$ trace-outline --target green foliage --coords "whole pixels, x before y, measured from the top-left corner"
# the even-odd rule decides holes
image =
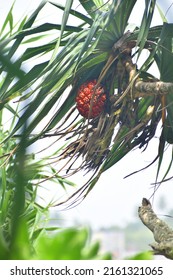
[[[45,207],[38,204],[37,199],[37,189],[39,186],[38,180],[47,178],[44,162],[32,162],[32,158],[28,157],[26,149],[26,134],[27,124],[25,124],[21,133],[21,139],[16,148],[14,139],[5,143],[1,149],[2,158],[1,156],[0,208],[0,259],[11,260],[23,260],[36,259],[43,260],[84,259],[111,259],[111,254],[100,255],[99,252],[100,247],[98,243],[89,244],[89,234],[87,229],[76,229],[72,228],[68,229],[49,228],[43,225],[43,219],[48,213],[49,206]],[[60,176],[56,176],[54,179],[61,187],[66,188],[66,185],[75,186],[72,182],[61,178]],[[8,154],[14,144],[15,154]],[[1,131],[1,139],[9,133]],[[9,157],[8,162],[4,161],[4,157]]]
[[[63,229],[55,233],[42,229],[38,237],[32,243],[29,236],[28,228],[24,219],[20,219],[19,225],[17,229],[17,235],[10,248],[9,248],[5,242],[1,237],[0,242],[1,242],[0,247],[0,259],[11,260],[81,260],[102,259],[106,260],[111,259],[111,254],[100,254],[99,251],[100,248],[99,243],[94,243],[90,245],[88,238],[88,229],[77,229],[71,228],[67,229]]]
[[[158,65],[160,72],[161,80],[165,82],[173,82],[172,72],[173,70],[173,55],[172,51],[173,31],[173,24],[164,23],[162,31],[160,37],[160,43],[162,47],[160,51],[158,51]],[[159,160],[156,181],[157,181],[161,167],[163,158],[164,158],[164,153],[165,147],[169,144],[173,144],[173,113],[172,104],[173,100],[172,95],[171,93],[166,96],[167,97],[162,97],[164,102],[164,108],[161,110],[166,110],[166,114],[164,123],[163,124],[162,133],[161,133],[159,149]],[[172,163],[172,159],[171,157],[171,161],[168,165],[168,167],[161,181],[164,181],[171,169]]]
[[[152,252],[147,251],[145,252],[139,253],[134,256],[127,258],[129,260],[153,260],[153,256]]]
[[[38,239],[35,246],[36,250],[37,258],[40,259],[45,259],[52,260],[50,259],[69,260],[76,260],[99,259],[112,259],[110,254],[99,255],[99,250],[100,248],[99,243],[93,243],[92,245],[88,244],[88,230],[84,229],[78,229],[70,228],[72,229],[62,230],[59,233],[48,236],[46,235],[41,235]]]

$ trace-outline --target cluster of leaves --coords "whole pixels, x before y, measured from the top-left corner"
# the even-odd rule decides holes
[[[1,144],[0,149],[0,214],[0,259],[103,259],[111,259],[110,254],[100,255],[100,244],[97,242],[91,245],[89,241],[89,234],[87,229],[74,229],[58,230],[57,226],[53,227],[45,226],[45,221],[49,215],[48,210],[52,203],[41,206],[37,193],[38,188],[42,186],[40,182],[44,181],[48,178],[61,187],[74,186],[73,183],[60,177],[56,172],[52,165],[47,166],[48,157],[44,156],[41,160],[36,159],[34,152],[30,153],[28,149],[28,133],[27,131],[29,122],[27,118],[22,122],[20,129],[20,135],[14,135],[13,131],[16,124],[20,118],[20,114],[26,110],[27,106],[21,106],[11,102],[21,95],[24,100],[30,96],[26,94],[26,88],[30,87],[38,77],[40,71],[44,69],[48,62],[35,66],[26,74],[22,68],[22,64],[25,60],[35,56],[36,48],[27,49],[23,55],[19,57],[12,63],[15,52],[20,49],[22,40],[27,36],[60,27],[49,24],[39,27],[31,28],[38,14],[46,3],[45,0],[28,20],[27,16],[17,25],[13,25],[13,5],[5,20],[1,30],[1,38],[0,42],[1,46],[0,56],[1,76],[1,98],[0,129],[0,140]],[[23,43],[30,43],[39,38],[31,39]],[[55,156],[58,152],[56,149],[51,156]],[[37,54],[47,51],[43,48]],[[48,51],[52,50],[51,43]],[[52,42],[54,48],[56,43]],[[54,175],[52,179],[52,172]]]
[[[20,220],[20,222],[17,230],[17,234],[13,240],[10,247],[6,246],[6,244],[1,235],[0,240],[0,259],[3,260],[92,260],[90,259],[97,260],[95,259],[104,260],[108,260],[112,259],[111,254],[107,253],[103,254],[100,253],[100,243],[96,242],[90,245],[88,230],[86,229],[79,229],[71,228],[52,233],[53,229],[42,230],[42,232],[37,236],[34,235],[32,240],[30,239],[27,225],[25,220]]]
[[[44,161],[37,161],[33,163],[27,154],[26,149],[27,144],[25,131],[27,127],[23,126],[22,136],[16,147],[16,141],[12,138],[1,147],[1,161],[0,202],[0,259],[11,260],[50,260],[66,260],[101,259],[111,259],[111,254],[100,254],[100,243],[96,242],[90,245],[89,234],[88,229],[77,229],[73,228],[65,229],[60,229],[56,226],[54,227],[46,226],[44,221],[48,214],[48,210],[50,205],[42,206],[38,203],[37,190],[39,186],[38,180],[42,180],[47,178]],[[64,187],[68,184],[72,183],[57,176],[57,181],[56,183]],[[9,135],[10,131],[3,131],[3,126],[1,122],[1,129],[0,133],[1,141]]]
[[[123,58],[124,53],[120,48],[113,53],[116,44],[124,35],[130,48],[136,47],[135,54],[138,60],[144,48],[149,51],[149,55],[136,74],[144,81],[157,80],[155,76],[146,72],[155,61],[161,74],[161,80],[171,82],[172,64],[172,24],[166,24],[162,26],[150,27],[156,6],[156,1],[146,1],[142,19],[140,27],[133,28],[126,39],[126,33],[130,28],[128,21],[137,0],[129,1],[95,1],[79,1],[80,5],[85,9],[85,13],[80,12],[73,9],[73,0],[66,1],[64,6],[51,1],[44,0],[29,18],[25,17],[19,24],[18,28],[13,26],[12,8],[3,24],[0,45],[1,72],[3,76],[1,83],[1,109],[6,108],[14,113],[14,109],[9,105],[9,101],[14,100],[20,101],[20,113],[13,129],[5,141],[14,136],[19,135],[21,127],[28,121],[26,131],[28,147],[39,140],[49,136],[56,136],[56,139],[67,138],[71,141],[82,134],[81,127],[88,128],[84,119],[79,118],[76,122],[75,97],[77,89],[83,82],[96,78],[105,83],[110,96],[115,94],[116,90],[120,91],[119,97],[126,88],[119,88],[119,82],[125,83],[121,79],[119,65]],[[104,148],[110,152],[98,154],[99,148],[97,152],[90,151],[96,158],[96,163],[89,159],[85,166],[89,169],[95,168],[100,171],[87,185],[86,189],[93,187],[101,174],[116,163],[136,146],[142,147],[148,143],[154,135],[161,116],[162,104],[160,97],[148,96],[130,101],[129,95],[125,94],[125,99],[120,96],[121,102],[118,98],[116,109],[113,113],[119,117],[110,124],[104,128],[105,133],[100,139],[100,151],[103,147],[103,141],[108,129],[112,130]],[[53,6],[57,11],[63,11],[62,24],[45,23],[37,26],[36,21],[39,14],[48,4]],[[166,100],[168,116],[160,151],[160,160],[161,162],[166,141],[172,139],[172,125],[171,94]],[[85,154],[89,145],[80,150],[81,142],[78,146],[76,142],[68,154],[71,158]],[[34,65],[29,71],[23,69],[23,64],[41,56],[45,61]],[[42,37],[56,30],[58,38],[40,44]],[[150,106],[155,106],[153,114],[146,121],[147,111]],[[67,25],[71,16],[80,22],[79,24]],[[112,144],[111,139],[114,134],[114,128],[119,129],[116,137]],[[22,54],[18,55],[22,45],[27,46]],[[95,128],[100,125],[98,120],[90,125]],[[37,46],[28,46],[32,41],[37,42]],[[11,27],[8,32],[4,34],[7,24]],[[129,92],[132,85],[125,82]],[[63,93],[71,87],[68,95]],[[135,115],[123,114],[129,111]],[[106,121],[111,123],[111,117]]]

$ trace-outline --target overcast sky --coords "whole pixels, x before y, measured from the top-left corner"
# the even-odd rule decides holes
[[[126,179],[123,179],[126,175],[145,166],[152,161],[157,154],[158,142],[158,138],[154,138],[150,143],[146,151],[136,150],[130,153],[117,164],[102,175],[101,178],[89,195],[80,205],[73,209],[62,213],[65,221],[69,224],[73,224],[74,219],[78,221],[82,224],[87,224],[93,226],[94,228],[118,225],[123,225],[137,217],[137,209],[140,205],[143,197],[149,198],[153,194],[153,189],[151,185],[154,182],[157,169],[157,163],[148,169]],[[173,190],[172,182],[168,182],[161,186],[155,195],[154,206],[156,210],[159,201],[161,197],[164,197],[170,209],[172,204]],[[26,1],[20,0],[16,0],[14,11],[16,21],[22,14],[31,12],[41,1],[39,0],[32,0]],[[46,7],[48,8],[41,15],[40,22],[42,21],[57,22],[57,10]],[[6,14],[13,1],[13,0],[0,0],[0,23],[1,25]],[[142,9],[141,6],[136,8],[136,10],[131,18],[136,22],[141,20]],[[86,179],[82,174],[75,176],[75,182],[80,185],[81,181]],[[165,166],[167,166],[171,158],[170,149],[167,153],[165,161]],[[166,11],[172,1],[159,1],[163,4],[167,4]],[[154,24],[158,24],[161,23],[157,14],[154,20]],[[171,8],[168,12],[168,16],[173,13]],[[168,214],[166,213],[159,210],[159,214]],[[54,188],[54,194],[56,196],[58,187],[56,191]],[[45,194],[46,196],[49,190],[45,190]],[[158,136],[161,130],[158,128]],[[75,8],[79,9],[77,3]],[[64,1],[58,1],[61,3]]]

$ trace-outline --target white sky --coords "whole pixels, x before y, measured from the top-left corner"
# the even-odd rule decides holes
[[[153,160],[157,153],[158,141],[158,138],[152,140],[146,152],[142,153],[142,150],[136,150],[130,153],[117,164],[102,175],[101,178],[89,195],[80,205],[73,209],[63,212],[62,216],[67,225],[72,225],[74,220],[78,221],[82,224],[88,224],[95,228],[119,225],[123,225],[137,217],[137,209],[140,205],[143,197],[149,198],[153,191],[151,184],[154,182],[157,169],[157,163],[148,169],[124,180],[123,177],[130,173],[143,167]],[[24,13],[28,13],[38,5],[42,1],[38,0],[32,0],[26,1],[20,0],[16,0],[15,6],[14,8],[16,20]],[[157,204],[161,196],[164,196],[169,207],[173,207],[172,201],[173,193],[173,189],[172,182],[169,182],[162,185],[157,192],[155,196],[154,206],[157,211]],[[54,22],[60,21],[60,17],[57,19],[56,9],[51,9],[47,8],[41,16],[41,20],[47,22],[49,21]],[[13,2],[13,0],[0,0],[0,26],[2,23],[5,15]],[[135,14],[132,18],[139,21],[141,20],[142,9],[140,5],[136,10]],[[170,150],[168,150],[165,162],[165,167],[167,167],[171,158]],[[167,5],[165,12],[172,2],[173,1],[158,1],[162,4]],[[77,175],[76,182],[80,183],[83,179],[82,175]],[[157,15],[155,18],[155,24],[159,24]],[[59,194],[58,189],[54,191],[54,195]],[[172,8],[168,11],[168,16],[172,13]],[[50,190],[45,190],[45,194],[46,196]],[[159,214],[168,214],[162,212],[159,210]],[[58,1],[61,3],[66,1]]]

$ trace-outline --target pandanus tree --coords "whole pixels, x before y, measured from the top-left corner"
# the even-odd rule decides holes
[[[9,150],[4,159],[16,158],[16,154],[19,150],[24,135],[25,148],[29,157],[27,147],[31,147],[33,144],[50,143],[47,139],[54,139],[54,153],[46,158],[46,164],[53,166],[56,162],[56,169],[51,167],[51,176],[39,177],[43,180],[54,178],[63,181],[62,177],[70,176],[82,170],[91,174],[90,179],[76,190],[68,200],[70,204],[77,203],[83,199],[92,189],[99,179],[102,173],[109,169],[136,147],[145,149],[150,141],[155,135],[158,125],[162,124],[158,147],[158,153],[152,162],[158,161],[158,175],[163,160],[165,147],[173,144],[173,111],[172,106],[173,96],[173,55],[172,51],[173,25],[168,23],[162,13],[157,6],[157,0],[145,0],[143,14],[139,25],[130,24],[129,18],[139,1],[114,0],[110,1],[99,0],[79,1],[68,0],[63,4],[59,4],[55,1],[42,1],[38,8],[28,17],[24,18],[14,29],[11,9],[4,23],[2,30],[0,45],[1,77],[1,110],[8,110],[15,116],[10,131],[2,141],[2,145],[8,145]],[[52,23],[44,23],[37,25],[37,15],[49,4],[58,12],[63,11],[62,21],[60,24]],[[157,8],[160,12],[160,16],[163,20],[162,24],[153,27],[152,20]],[[171,162],[164,177],[163,181],[171,178]],[[150,71],[152,64],[159,70],[159,77]],[[24,66],[34,59],[34,63],[28,71]],[[52,31],[57,32],[53,39],[49,36]],[[147,51],[147,56],[141,60],[144,51]],[[5,33],[7,24],[11,27],[9,31]],[[75,24],[68,23],[72,16]],[[8,144],[13,139],[12,149]],[[57,148],[57,143],[61,143],[62,147]],[[22,46],[26,46],[24,51],[20,51]],[[33,40],[36,45],[32,46]]]

